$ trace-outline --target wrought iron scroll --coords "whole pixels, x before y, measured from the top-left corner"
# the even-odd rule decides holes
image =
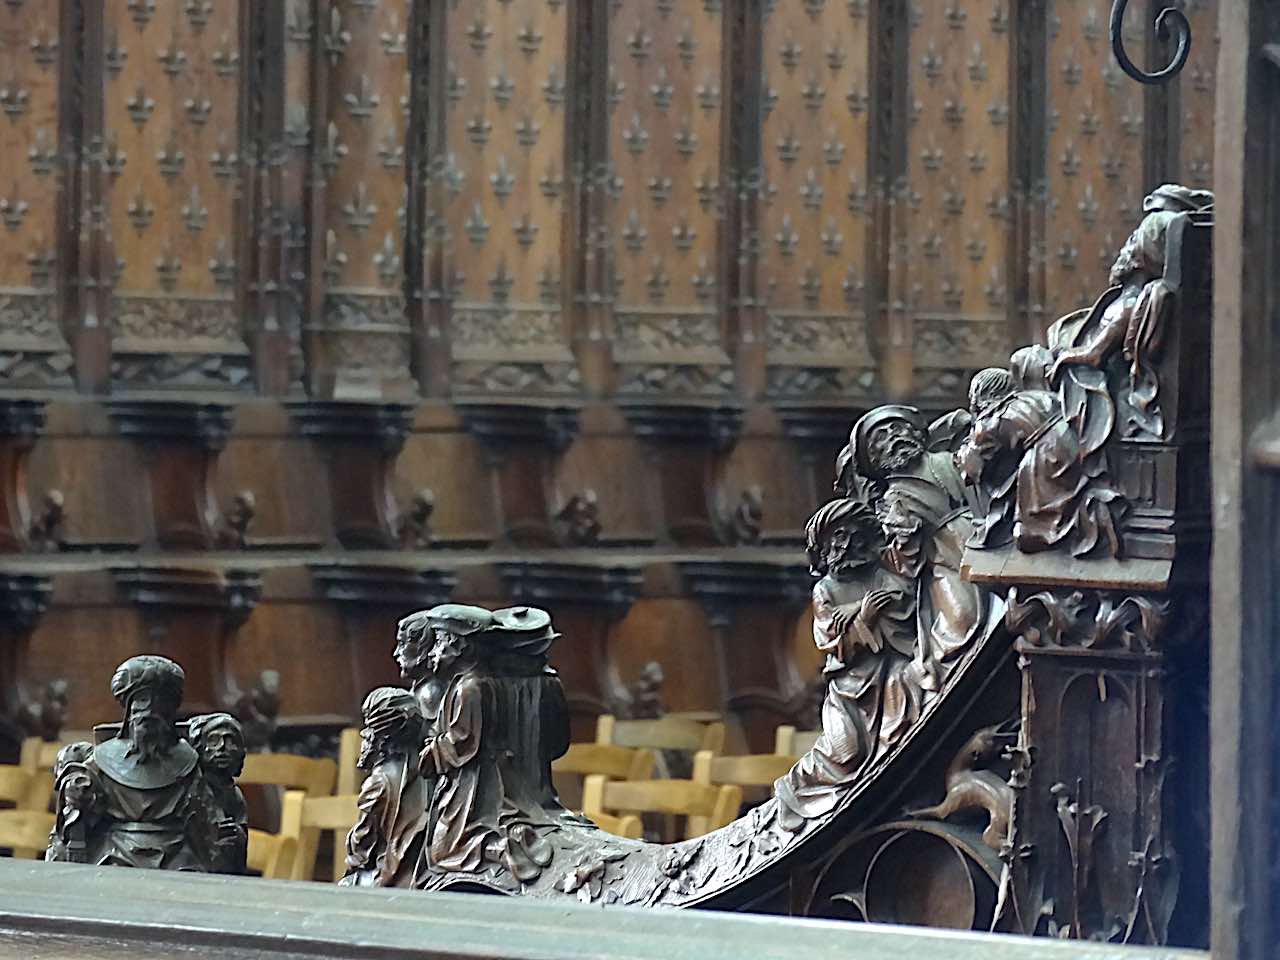
[[[1186,15],[1178,8],[1168,7],[1160,11],[1155,20],[1155,28],[1158,39],[1167,40],[1171,33],[1176,37],[1177,46],[1172,59],[1166,67],[1154,72],[1146,72],[1134,64],[1124,49],[1122,31],[1128,0],[1115,0],[1110,17],[1110,34],[1112,50],[1121,68],[1129,77],[1143,84],[1154,85],[1166,83],[1180,72],[1188,59],[1191,43],[1191,27]]]

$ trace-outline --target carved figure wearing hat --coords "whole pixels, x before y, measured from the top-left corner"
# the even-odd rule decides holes
[[[119,734],[97,745],[82,765],[94,787],[87,793],[98,801],[85,840],[85,861],[94,864],[211,872],[218,867],[214,854],[216,823],[209,790],[203,778],[196,749],[179,737],[175,719],[183,697],[184,674],[175,662],[159,656],[138,656],[123,662],[112,678],[111,691],[125,712]],[[62,778],[58,805],[87,812],[70,793],[83,786],[79,777],[65,775],[75,767],[69,765]]]
[[[368,773],[358,797],[358,819],[348,835],[346,846],[347,874],[341,882],[349,886],[408,886],[416,869],[428,823],[429,787],[418,770],[418,752],[422,744],[424,721],[416,698],[409,691],[394,687],[380,687],[368,694],[362,707],[361,751],[356,764]]]

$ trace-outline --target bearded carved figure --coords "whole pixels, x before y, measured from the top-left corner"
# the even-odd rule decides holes
[[[94,746],[76,743],[62,750],[57,779],[58,820],[47,860],[76,860],[92,864],[206,872],[229,872],[239,861],[238,854],[230,857],[219,841],[229,835],[221,829],[228,818],[203,772],[197,750],[179,735],[176,717],[183,698],[184,672],[175,662],[159,656],[138,656],[125,661],[114,674],[110,690],[125,712],[119,732]]]
[[[424,721],[416,698],[408,691],[391,686],[374,689],[363,702],[362,713],[361,750],[357,765],[368,773],[358,796],[358,820],[348,835],[346,847],[347,874],[341,882],[348,886],[387,886],[408,885],[416,869],[427,827],[430,789],[418,768],[418,752],[423,743]]]

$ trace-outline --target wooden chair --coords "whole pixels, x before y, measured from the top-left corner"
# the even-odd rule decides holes
[[[274,879],[291,879],[297,851],[297,839],[291,836],[250,829],[248,839],[248,855],[247,860],[249,868],[258,872],[265,878]]]
[[[296,838],[298,852],[295,858],[291,875],[293,879],[313,879],[321,831],[334,831],[333,880],[341,879],[345,872],[345,860],[344,853],[346,836],[357,819],[357,796],[353,794],[324,797],[309,796],[301,791],[287,791],[282,804],[280,834]]]
[[[620,837],[631,839],[642,839],[642,824],[638,816],[632,815],[615,816],[598,810],[589,817],[600,829]]]
[[[251,785],[275,786],[289,790],[301,790],[309,796],[327,796],[333,793],[338,774],[338,764],[329,759],[317,759],[287,754],[250,753],[246,756],[244,768],[238,780],[240,786]]]
[[[712,785],[728,784],[743,787],[772,787],[776,780],[791,770],[798,758],[790,755],[772,754],[763,754],[722,757],[717,757],[709,751],[700,751],[695,755],[692,776],[694,782]]]
[[[19,766],[34,772],[44,770],[52,771],[58,752],[68,743],[73,741],[48,742],[36,737],[30,737],[23,740],[20,750]]]
[[[811,750],[822,732],[821,729],[801,731],[790,725],[781,725],[776,728],[775,739],[775,754],[784,755],[800,756]]]
[[[52,770],[30,770],[16,765],[0,765],[0,803],[11,804],[13,809],[0,810],[3,819],[4,837],[0,839],[0,846],[9,847],[17,858],[36,859],[45,848],[54,817],[49,811],[53,789]]]
[[[735,818],[742,799],[742,788],[730,785],[715,786],[688,780],[611,781],[601,775],[591,775],[584,780],[583,801],[584,813],[594,820],[598,814],[608,812],[637,814],[647,812],[681,815],[686,817],[685,839],[696,837],[726,825]]]
[[[357,763],[361,748],[361,734],[359,728],[349,727],[341,730],[339,743],[337,784],[334,792],[338,795],[358,794],[366,773],[358,768]]]
[[[552,773],[586,775],[599,774],[611,779],[630,780],[646,780],[651,779],[656,761],[656,755],[649,749],[620,746],[604,743],[576,743],[570,745],[566,753],[552,762]]]
[[[0,848],[10,848],[15,858],[26,859],[40,859],[45,851],[55,820],[54,814],[39,810],[0,809]]]
[[[647,748],[657,750],[682,750],[689,751],[708,750],[718,754],[724,749],[725,727],[721,721],[703,722],[685,717],[669,716],[651,720],[619,720],[611,714],[598,716],[596,742],[634,748]]]

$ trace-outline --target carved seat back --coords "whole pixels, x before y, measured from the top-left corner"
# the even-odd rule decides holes
[[[584,813],[591,818],[604,811],[632,813],[665,813],[686,816],[686,838],[693,838],[727,825],[735,818],[742,801],[742,788],[729,785],[717,786],[685,780],[611,781],[600,775],[586,777],[583,792]]]
[[[364,780],[364,771],[360,770],[357,765],[361,745],[360,730],[355,727],[348,727],[339,732],[338,771],[335,794],[356,794]]]
[[[340,879],[345,872],[345,862],[343,854],[343,842],[357,818],[357,796],[353,794],[323,797],[309,796],[304,791],[290,790],[285,795],[282,805],[280,835],[296,838],[298,850],[291,873],[293,879],[313,879],[321,831],[334,831],[333,879]]]
[[[15,809],[24,810],[44,811],[48,809],[53,788],[53,779],[51,770],[47,769],[33,771],[20,766],[0,765],[0,803],[11,804]]]
[[[46,741],[38,737],[27,737],[22,742],[19,760],[19,765],[33,772],[43,770],[51,770],[60,749],[71,741],[67,740],[52,742]]]

